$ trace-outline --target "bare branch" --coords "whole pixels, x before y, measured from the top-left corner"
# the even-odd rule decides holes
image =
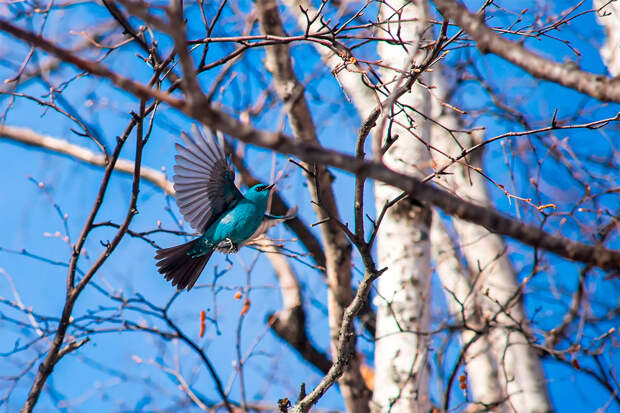
[[[548,60],[533,52],[527,50],[521,44],[506,39],[496,33],[484,24],[483,17],[472,13],[463,5],[455,0],[432,0],[440,13],[447,19],[451,19],[467,33],[474,41],[478,49],[483,53],[493,53],[522,68],[536,78],[545,79],[576,90],[602,101],[610,101],[620,103],[620,78],[611,79],[603,75],[598,75],[580,70],[576,64],[562,64]]]
[[[52,44],[43,38],[17,28],[9,23],[0,20],[0,29],[8,32],[37,46],[82,69],[111,80],[122,89],[140,96],[144,95],[161,100],[178,109],[209,127],[216,129],[245,142],[285,154],[295,155],[304,161],[333,166],[357,174],[363,174],[370,178],[389,183],[402,189],[415,199],[434,205],[448,214],[482,226],[495,233],[511,237],[527,245],[547,250],[567,259],[588,263],[606,270],[620,270],[620,251],[610,250],[600,245],[589,245],[571,240],[565,237],[552,235],[537,227],[525,224],[506,216],[491,208],[483,207],[462,200],[455,196],[409,176],[395,172],[376,162],[361,161],[350,155],[317,147],[316,144],[293,140],[284,133],[275,133],[258,130],[233,118],[221,110],[205,107],[199,109],[188,108],[182,100],[173,98],[166,94],[149,88],[113,73],[96,63],[75,57],[71,53]]]
[[[131,80],[116,73],[95,62],[81,58],[65,49],[59,47],[42,37],[22,29],[4,20],[0,20],[0,30],[7,32],[45,51],[54,55],[63,61],[74,65],[80,69],[92,74],[108,79],[118,87],[141,98],[148,99],[152,98],[167,103],[173,107],[180,109],[184,106],[184,101],[174,98],[168,94]]]
[[[0,125],[0,137],[31,146],[39,147],[53,152],[67,155],[84,162],[92,165],[104,167],[106,166],[104,155],[95,153],[79,145],[73,144],[69,141],[37,133],[31,129],[4,125]],[[174,194],[172,182],[168,181],[164,173],[148,167],[141,167],[140,172],[141,178],[153,184],[162,189],[169,194]],[[134,170],[134,162],[126,159],[119,158],[116,162],[114,170],[128,174],[133,174]]]
[[[143,135],[142,119],[136,115],[131,121],[124,133],[118,140],[116,147],[105,170],[94,204],[77,241],[73,248],[66,281],[66,297],[61,317],[53,341],[45,358],[40,366],[23,407],[21,413],[31,413],[39,398],[40,394],[52,371],[60,359],[61,347],[64,341],[70,322],[74,306],[81,292],[118,245],[126,233],[133,218],[136,214],[139,189],[142,149],[145,141]],[[138,126],[136,141],[136,159],[134,166],[132,191],[127,213],[123,222],[117,231],[112,241],[108,243],[105,249],[95,262],[79,281],[75,284],[76,273],[79,257],[87,237],[93,227],[93,222],[102,204],[105,193],[107,189],[110,177],[121,150],[129,135],[135,126]],[[140,107],[140,116],[144,116],[146,102],[142,101]]]
[[[346,308],[339,331],[337,350],[333,364],[326,375],[310,394],[309,394],[301,400],[293,407],[292,412],[297,413],[307,413],[318,400],[342,375],[345,369],[354,353],[354,349],[350,345],[351,341],[349,335],[354,333],[351,331],[354,319],[361,309],[368,298],[369,291],[375,279],[379,277],[383,271],[380,270],[375,272],[368,272],[358,286],[358,290],[351,304]]]
[[[328,291],[328,314],[331,333],[331,347],[332,353],[336,352],[338,344],[336,337],[340,328],[346,306],[350,303],[352,297],[351,274],[351,248],[344,233],[340,229],[335,220],[331,219],[321,226],[324,245]],[[293,69],[288,43],[266,47],[267,56],[265,66],[272,73],[276,91],[283,102],[294,136],[299,140],[319,146],[316,130],[304,93],[304,86],[297,78]],[[306,176],[315,211],[319,220],[339,217],[335,194],[332,189],[331,178],[325,165],[318,163],[304,163],[304,170],[313,172]],[[357,359],[353,358],[343,368],[343,375],[338,380],[347,410],[361,413],[369,411],[370,394],[366,387],[361,375]],[[255,0],[261,31],[268,35],[285,36],[281,19],[278,12],[278,3],[273,0]],[[355,351],[355,334],[347,335],[351,351]]]

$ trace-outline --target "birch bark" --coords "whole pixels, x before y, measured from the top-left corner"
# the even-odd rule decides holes
[[[600,51],[602,57],[610,72],[614,76],[620,76],[620,3],[607,0],[594,0],[594,7],[601,9],[597,12],[597,18],[600,24],[605,28],[607,39]]]
[[[476,283],[479,301],[483,311],[483,320],[496,319],[496,324],[489,334],[489,338],[495,359],[495,364],[499,365],[499,378],[511,409],[517,412],[538,413],[553,411],[547,392],[545,378],[541,363],[533,347],[529,345],[529,325],[520,295],[513,299],[520,286],[513,268],[507,254],[507,248],[502,238],[477,225],[454,219],[454,225],[460,239],[460,245]],[[491,205],[485,179],[479,174],[460,163],[455,163],[446,171],[441,180],[444,186],[462,198],[483,205]],[[461,147],[455,143],[455,137],[462,147],[468,148],[476,144],[473,134],[457,133],[452,136],[443,129],[436,127],[433,133],[432,145],[445,153],[453,156],[461,153]],[[452,110],[442,106],[437,102],[434,109],[434,117],[442,125],[450,130],[462,130],[459,120]],[[477,168],[482,166],[481,152],[475,152],[468,161],[470,165]],[[436,76],[434,83],[440,97],[443,89],[442,79]],[[440,166],[448,161],[445,156],[436,154],[436,161]]]
[[[427,360],[429,341],[427,334],[430,323],[430,244],[429,239],[431,215],[428,209],[417,206],[407,198],[388,210],[380,225],[377,237],[378,266],[389,268],[377,281],[377,324],[375,348],[375,390],[373,396],[373,412],[425,412],[430,410],[429,389],[429,372]],[[382,142],[386,141],[387,134],[398,138],[383,157],[383,162],[392,169],[421,177],[430,165],[430,155],[426,147],[415,135],[423,139],[429,136],[430,128],[423,118],[408,107],[413,108],[425,114],[430,114],[430,102],[428,92],[416,82],[411,92],[402,96],[395,105],[385,110],[381,117],[388,116],[383,133]],[[391,37],[399,39],[401,44],[379,43],[378,52],[384,65],[380,73],[382,82],[388,92],[397,87],[402,76],[399,70],[409,70],[415,62],[420,63],[425,55],[420,47],[428,22],[428,3],[424,1],[387,0],[380,6],[379,21],[391,21],[385,28]],[[386,203],[397,197],[402,192],[395,187],[375,182],[375,204],[378,215]],[[375,155],[381,147],[375,144]]]
[[[469,411],[483,411],[486,407],[502,401],[504,397],[498,377],[497,361],[492,355],[488,337],[483,334],[479,338],[474,330],[481,331],[484,327],[480,315],[476,292],[469,276],[469,270],[461,265],[454,240],[450,237],[439,214],[434,211],[431,229],[431,248],[433,260],[436,264],[436,271],[444,290],[449,312],[457,325],[463,324],[460,341],[463,346],[468,346],[464,358],[472,396],[473,408]],[[496,412],[508,412],[508,407],[504,404],[492,410]]]

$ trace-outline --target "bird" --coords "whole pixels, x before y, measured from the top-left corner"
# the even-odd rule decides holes
[[[156,251],[156,256],[158,271],[179,290],[189,290],[193,287],[214,251],[218,251],[227,254],[236,253],[240,248],[261,235],[278,223],[293,218],[296,213],[296,207],[291,209],[283,216],[277,216],[266,213],[269,196],[274,185],[256,184],[242,194],[235,184],[235,172],[227,160],[222,148],[218,145],[212,133],[207,130],[201,131],[193,124],[191,135],[182,132],[183,145],[177,142],[173,180],[176,202],[183,217],[201,236],[186,243]]]

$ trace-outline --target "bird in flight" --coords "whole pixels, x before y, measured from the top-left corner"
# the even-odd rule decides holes
[[[173,178],[176,200],[183,217],[195,230],[201,232],[202,236],[184,244],[164,249],[157,250],[156,260],[159,271],[180,290],[185,288],[189,291],[194,285],[212,254],[216,250],[228,254],[237,252],[239,248],[261,235],[277,223],[295,217],[296,208],[289,210],[285,216],[275,216],[265,213],[272,185],[256,184],[242,195],[234,182],[234,171],[211,133],[204,134],[193,125],[192,136],[182,133],[183,145],[176,143],[177,152]]]

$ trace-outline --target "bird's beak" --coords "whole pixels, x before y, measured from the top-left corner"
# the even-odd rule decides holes
[[[265,189],[266,190],[271,190],[274,186],[276,184],[272,184],[268,185]]]

